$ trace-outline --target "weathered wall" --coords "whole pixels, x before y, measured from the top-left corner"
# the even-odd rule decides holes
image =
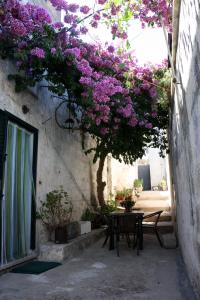
[[[114,193],[117,191],[115,190],[120,190],[124,188],[132,188],[134,180],[138,177],[138,171],[136,163],[133,165],[127,165],[118,161],[114,159],[112,159],[111,163],[112,185],[112,193]]]
[[[14,83],[7,80],[7,75],[15,71],[14,67],[6,61],[0,61],[0,109],[6,110],[35,127],[39,130],[38,156],[37,173],[37,208],[40,202],[46,198],[46,193],[54,189],[58,188],[59,185],[63,185],[64,189],[68,192],[73,203],[73,220],[79,220],[83,211],[86,206],[90,205],[91,201],[95,201],[96,193],[96,166],[92,162],[92,156],[87,156],[83,153],[81,145],[81,137],[79,132],[69,134],[68,130],[60,129],[55,122],[54,114],[56,106],[58,105],[60,100],[51,96],[45,88],[36,88],[36,97],[27,91],[16,95],[14,89]],[[55,21],[60,21],[60,13],[55,11],[52,7],[49,2],[35,0],[31,2],[48,8]],[[28,114],[22,114],[22,105],[26,105],[30,110]],[[45,238],[43,234],[41,238]],[[90,143],[88,139],[86,140]]]
[[[60,129],[55,122],[54,116],[55,108],[58,104],[60,100],[51,97],[45,88],[38,90],[38,98],[34,97],[28,91],[19,94],[15,94],[13,82],[7,81],[7,75],[11,72],[11,65],[5,61],[0,61],[0,85],[1,89],[0,98],[0,109],[8,111],[33,126],[39,130],[38,156],[37,173],[37,205],[39,205],[40,201],[45,199],[46,193],[54,189],[58,188],[59,185],[63,185],[64,189],[68,192],[73,202],[73,220],[79,220],[83,210],[90,203],[91,199],[95,199],[96,189],[96,166],[92,162],[92,157],[86,156],[83,151],[81,145],[81,137],[79,132],[71,133],[67,130]],[[27,114],[22,114],[22,105],[26,105],[30,110]]]
[[[151,187],[156,186],[158,186],[161,182],[162,178],[163,179],[167,180],[166,165],[167,167],[167,159],[159,156],[159,149],[155,148],[150,148],[148,151],[148,158],[150,166],[151,183]]]
[[[176,65],[178,76],[180,83],[176,84],[175,92],[171,133],[171,141],[173,162],[175,191],[177,203],[177,212],[178,232],[180,244],[185,262],[192,280],[200,289],[200,183],[200,133],[200,64],[200,3],[196,0],[182,0],[180,14],[179,34]]]

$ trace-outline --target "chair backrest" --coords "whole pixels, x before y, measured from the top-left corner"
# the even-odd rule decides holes
[[[155,226],[156,227],[159,220],[160,216],[163,211],[161,210],[162,211],[157,211],[153,213],[147,215],[143,217],[143,220],[150,219],[150,218],[154,218]]]
[[[138,226],[137,227],[138,222],[138,218],[137,215],[133,214],[127,215],[129,214],[121,214],[123,215],[118,216],[116,220],[116,224],[118,232],[121,233],[136,233]]]

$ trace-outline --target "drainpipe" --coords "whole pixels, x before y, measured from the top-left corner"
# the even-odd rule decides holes
[[[173,11],[172,32],[172,61],[173,67],[175,71],[175,75],[177,75],[176,72],[176,57],[178,44],[179,28],[180,8],[181,4],[181,0],[174,0],[173,3]],[[171,205],[172,221],[174,226],[174,230],[176,238],[178,244],[177,232],[176,213],[176,202],[174,185],[173,174],[173,167],[172,150],[170,146],[169,163],[170,183]],[[168,131],[168,135],[169,143],[171,139],[172,129],[173,116],[174,98],[176,86],[176,80],[175,83],[172,79],[171,90],[171,94],[170,111],[169,116],[170,114],[169,126]],[[177,76],[174,77],[177,78]]]

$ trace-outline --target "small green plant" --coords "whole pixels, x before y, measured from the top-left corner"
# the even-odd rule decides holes
[[[162,191],[166,191],[167,189],[167,182],[165,178],[163,178],[158,186],[158,189]]]
[[[95,218],[95,213],[90,210],[92,209],[86,208],[83,213],[81,217],[81,220],[84,221],[88,221],[93,222]]]
[[[100,213],[104,215],[109,215],[109,214],[117,209],[117,205],[115,201],[116,200],[111,200],[113,199],[109,200],[108,200],[106,204],[100,208]]]
[[[143,179],[135,179],[133,184],[134,188],[135,189],[144,187],[143,186]]]
[[[133,189],[128,188],[124,188],[124,192],[125,200],[128,199],[132,199],[132,197]]]
[[[129,188],[124,188],[121,190],[117,190],[116,193],[115,199],[119,201],[126,199],[128,197],[132,196],[132,194],[133,190]]]
[[[54,190],[50,192],[46,195],[46,200],[42,202],[41,201],[41,206],[37,214],[37,215],[41,220],[47,229],[49,233],[49,240],[51,240],[51,236],[53,232],[57,228],[66,226],[70,221],[72,213],[73,207],[67,192],[66,193],[61,185],[58,190]]]
[[[117,190],[116,192],[115,199],[119,201],[124,199],[125,195],[124,194],[124,190]]]

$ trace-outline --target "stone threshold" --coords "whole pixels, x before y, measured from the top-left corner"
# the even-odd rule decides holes
[[[99,228],[101,229],[96,229],[86,234],[84,234],[80,236],[69,241],[68,243],[64,244],[56,244],[52,242],[48,242],[44,244],[41,244],[39,248],[39,255],[38,260],[46,261],[50,261],[61,262],[68,259],[72,258],[81,254],[85,248],[87,248],[101,238],[104,234],[105,229],[103,228]]]

